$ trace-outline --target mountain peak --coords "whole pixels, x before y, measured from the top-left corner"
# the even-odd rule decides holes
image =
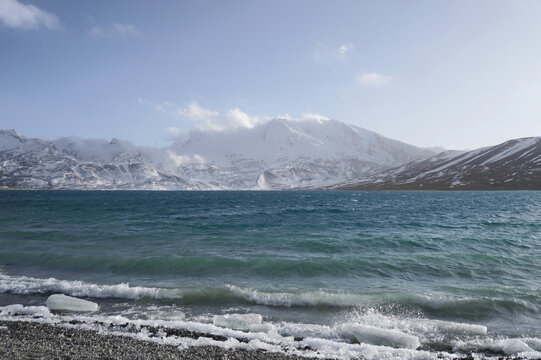
[[[4,138],[0,141],[0,160],[10,160],[9,170],[20,171],[21,176],[10,178],[7,168],[2,169],[0,181],[12,187],[35,187],[46,186],[52,188],[157,189],[266,189],[320,187],[371,174],[413,160],[425,159],[434,153],[334,120],[311,118],[300,120],[276,118],[249,128],[238,128],[220,131],[216,130],[194,130],[168,147],[155,149],[136,147],[127,142],[114,138],[109,141],[68,137],[51,140],[29,139],[15,140],[14,131],[3,131]],[[44,148],[51,150],[43,154]]]
[[[24,136],[14,129],[8,130],[0,130],[0,151],[4,151],[10,149],[14,149],[20,146],[24,141]]]
[[[0,134],[7,136],[10,136],[18,139],[22,139],[23,137],[24,136],[15,129],[8,129],[6,130],[0,130]]]

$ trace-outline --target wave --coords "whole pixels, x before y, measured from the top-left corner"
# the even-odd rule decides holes
[[[342,307],[351,307],[360,305],[370,300],[366,295],[343,292],[331,292],[322,290],[290,292],[276,291],[265,291],[248,288],[244,288],[232,285],[227,285],[227,287],[233,294],[250,302],[263,305],[276,306],[284,306],[288,307],[295,306],[319,306]]]
[[[340,279],[356,277],[383,279],[399,279],[419,281],[423,279],[436,280],[461,278],[471,280],[492,281],[495,276],[508,285],[518,281],[530,281],[531,273],[528,269],[537,267],[540,257],[536,254],[512,255],[468,254],[453,253],[442,255],[412,254],[407,257],[398,257],[388,255],[358,256],[322,256],[328,246],[316,241],[312,244],[314,252],[321,255],[302,258],[280,258],[265,256],[245,258],[239,257],[209,256],[186,256],[182,257],[162,256],[131,257],[104,255],[86,255],[47,253],[35,253],[4,251],[0,256],[0,262],[5,262],[84,273],[101,272],[110,272],[116,274],[138,274],[188,278],[193,277],[240,276],[249,278],[278,279],[284,277],[302,279],[321,276],[327,279]]]
[[[127,283],[113,284],[96,284],[78,280],[62,280],[51,278],[46,279],[11,275],[0,273],[0,293],[24,294],[41,294],[62,293],[73,296],[93,298],[113,298],[137,300],[142,299],[165,299],[186,305],[255,304],[276,307],[303,307],[357,309],[378,308],[389,312],[406,314],[417,313],[432,317],[441,318],[471,320],[482,320],[500,317],[513,318],[520,314],[528,315],[541,313],[541,296],[536,293],[518,295],[511,289],[507,295],[503,290],[491,297],[481,290],[480,296],[458,296],[431,294],[419,294],[411,292],[393,292],[361,293],[326,290],[267,290],[242,287],[230,284],[220,287],[188,286],[172,288],[133,286]]]
[[[11,276],[0,273],[0,293],[25,294],[44,294],[58,292],[74,296],[98,298],[112,298],[139,299],[145,297],[159,299],[173,299],[182,297],[182,292],[176,289],[168,289],[137,286],[131,286],[125,283],[111,285],[95,284],[85,282],[77,280],[60,280],[53,278],[44,279],[22,276]]]
[[[162,288],[138,286],[131,286],[127,283],[114,284],[110,285],[90,283],[78,280],[61,280],[54,278],[36,278],[24,276],[13,276],[0,273],[0,293],[25,294],[44,294],[59,292],[73,296],[96,298],[121,298],[134,300],[143,298],[160,299],[176,299],[188,304],[227,302],[240,302],[274,306],[317,306],[350,307],[362,304],[367,298],[360,294],[340,292],[332,292],[320,290],[314,291],[285,292],[267,291],[239,287],[229,284],[222,288],[204,287]]]

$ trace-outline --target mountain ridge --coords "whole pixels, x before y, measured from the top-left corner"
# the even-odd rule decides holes
[[[208,131],[194,130],[164,148],[150,148],[138,147],[122,140],[83,139],[76,137],[66,137],[50,140],[25,137],[15,130],[0,130],[0,186],[14,188],[59,189],[126,189],[161,190],[272,189],[311,188],[328,186],[338,182],[366,176],[414,160],[426,159],[434,152],[388,138],[365,129],[334,120],[312,119],[302,121],[276,118],[250,128],[243,128],[227,131]]]
[[[335,185],[330,188],[339,189],[372,190],[541,190],[541,137],[526,137],[524,138],[512,139],[496,145],[459,153],[443,152],[427,159],[411,162],[370,176],[366,178]]]

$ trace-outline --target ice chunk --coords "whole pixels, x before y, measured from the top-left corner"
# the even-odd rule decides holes
[[[98,306],[96,303],[89,301],[69,296],[62,294],[52,294],[46,301],[47,307],[51,310],[67,311],[78,312],[92,312],[97,310]]]
[[[261,332],[268,333],[276,330],[272,323],[264,323],[262,324],[253,324],[249,325],[249,331],[252,332]]]
[[[520,340],[516,339],[508,339],[500,341],[496,344],[495,349],[501,351],[507,355],[515,354],[523,352],[529,352],[534,351],[526,343]]]
[[[483,335],[487,334],[487,327],[480,325],[436,320],[421,319],[419,320],[412,320],[410,326],[410,327],[417,331],[426,332],[431,333],[436,331],[445,333],[446,334],[460,334]]]
[[[0,307],[0,315],[29,315],[35,317],[49,317],[51,314],[48,308],[44,306],[24,306],[20,304],[14,304]]]
[[[525,342],[531,339],[503,339],[501,340],[487,339],[485,340],[480,340],[468,342],[458,342],[454,347],[455,350],[464,351],[484,351],[488,350],[494,352],[499,352],[503,353],[507,355],[513,355],[521,353],[529,353],[535,351]],[[532,345],[534,345],[532,341]]]
[[[342,332],[354,338],[361,343],[367,343],[375,345],[382,345],[400,348],[417,349],[420,345],[419,339],[415,336],[396,330],[379,328],[374,326],[353,324],[346,324],[342,326]]]
[[[521,338],[520,340],[527,344],[529,347],[536,351],[541,351],[541,338]]]
[[[171,311],[169,312],[165,312],[163,315],[163,317],[167,320],[185,320],[186,316],[184,312],[180,311]]]
[[[277,324],[277,331],[280,335],[285,336],[291,336],[299,338],[305,338],[309,337],[316,338],[335,338],[339,337],[339,336],[334,327],[327,326],[323,325],[312,324],[296,323],[288,323],[285,322]]]
[[[262,324],[262,315],[258,314],[227,314],[225,315],[215,315],[213,319],[214,325],[218,326],[232,329],[237,330],[249,331],[251,325],[258,325]]]

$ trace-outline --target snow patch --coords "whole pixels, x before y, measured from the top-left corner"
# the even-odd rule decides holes
[[[517,140],[515,144],[496,154],[482,163],[480,164],[483,165],[493,163],[510,156],[525,149],[534,145],[537,143],[537,138],[529,138],[525,139],[521,139]]]

